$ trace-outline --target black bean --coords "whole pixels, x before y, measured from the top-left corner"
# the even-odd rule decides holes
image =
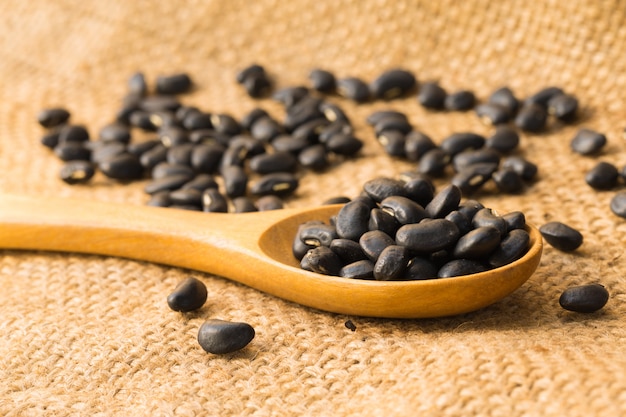
[[[159,193],[165,191],[171,191],[179,188],[192,179],[192,174],[173,174],[171,175],[167,175],[151,181],[145,185],[144,192],[148,194],[154,194]]]
[[[225,354],[234,352],[242,349],[250,343],[255,335],[255,331],[253,327],[246,323],[240,322],[230,322],[217,319],[210,319],[203,323],[198,332],[198,343],[206,352],[214,354]]]
[[[150,198],[145,205],[156,207],[169,207],[171,204],[171,200],[169,197],[169,191],[166,190],[153,193]]]
[[[530,240],[528,232],[522,229],[514,229],[509,232],[501,241],[499,245],[488,258],[487,263],[493,268],[497,268],[508,264],[522,257],[528,249],[529,242]]]
[[[599,284],[586,284],[584,285],[571,287],[564,290],[559,299],[559,303],[564,309],[576,312],[585,313],[591,313],[602,309],[608,301],[609,297],[609,293],[603,285]]]
[[[476,200],[470,199],[466,200],[458,206],[458,211],[463,214],[471,221],[475,215],[478,211],[484,208],[484,205]]]
[[[460,90],[447,95],[444,102],[444,109],[451,111],[466,111],[472,109],[476,103],[476,99],[475,95],[472,91],[468,90]]]
[[[526,226],[526,219],[524,213],[520,211],[514,211],[508,213],[501,216],[505,221],[507,225],[507,232],[511,232],[512,230],[519,229],[524,229]]]
[[[619,175],[622,181],[626,182],[626,166],[625,164],[619,172]]]
[[[247,113],[242,117],[240,121],[241,125],[245,130],[249,131],[254,123],[258,120],[263,117],[270,117],[268,112],[264,109],[257,107]]]
[[[381,144],[384,150],[388,155],[396,157],[405,157],[406,155],[405,149],[406,141],[405,134],[400,131],[394,130],[389,130],[381,132],[377,137],[378,142]]]
[[[440,148],[435,148],[428,151],[419,159],[418,170],[419,173],[434,177],[440,177],[444,175],[446,168],[450,162],[451,156]]]
[[[482,148],[477,150],[466,150],[455,155],[452,159],[452,163],[454,170],[458,172],[469,166],[479,163],[489,163],[498,165],[500,161],[500,155],[498,151],[490,148]]]
[[[272,118],[268,117],[262,117],[253,123],[251,128],[250,133],[255,139],[261,140],[265,142],[269,142],[279,135],[283,133],[284,131],[281,125],[277,121]]]
[[[221,173],[224,183],[225,194],[230,198],[240,197],[246,194],[248,185],[248,176],[245,169],[237,165],[231,165],[222,168]]]
[[[451,211],[456,210],[462,197],[462,192],[457,186],[450,184],[439,191],[425,208],[428,215],[433,218],[442,218],[449,214]]]
[[[282,196],[293,193],[300,183],[298,179],[293,173],[280,172],[264,175],[253,184],[250,189],[251,193],[259,196],[271,194],[279,196]]]
[[[329,166],[330,162],[328,158],[328,154],[326,148],[323,144],[317,144],[315,145],[309,146],[304,149],[299,153],[298,152],[297,161],[301,166],[315,170],[321,170]]]
[[[255,98],[261,98],[266,96],[270,94],[272,86],[272,83],[269,77],[265,74],[252,74],[246,78],[242,84],[249,96]]]
[[[237,72],[236,77],[236,81],[241,84],[245,81],[245,79],[252,75],[265,75],[266,73],[265,69],[262,65],[254,63],[244,68]]]
[[[222,133],[229,136],[233,136],[242,133],[242,128],[238,121],[232,116],[228,114],[221,113],[219,114],[211,114],[211,123],[213,127],[218,133]]]
[[[217,132],[214,128],[203,128],[187,132],[186,133],[189,141],[195,144],[219,144],[225,147],[227,147],[230,143],[231,138],[225,134]]]
[[[240,196],[232,199],[233,208],[235,213],[257,212],[258,210],[253,200],[248,197],[244,196]]]
[[[261,174],[266,174],[276,172],[293,172],[296,168],[298,162],[291,152],[276,152],[274,153],[269,153],[257,155],[250,159],[249,166],[252,171]]]
[[[399,195],[393,195],[383,199],[380,203],[380,208],[384,211],[392,215],[397,221],[401,225],[412,223],[416,223],[428,216],[428,215],[424,208],[420,205],[407,197]]]
[[[559,94],[550,98],[547,103],[548,113],[560,120],[566,122],[570,122],[576,119],[579,104],[578,100],[575,96],[568,94]]]
[[[310,143],[317,143],[319,140],[319,135],[330,122],[325,118],[317,118],[319,119],[314,119],[299,126],[290,134],[294,137],[306,139],[305,140]]]
[[[185,165],[177,164],[172,164],[165,162],[161,162],[154,167],[151,172],[151,177],[154,179],[159,179],[164,177],[173,175],[182,174],[187,175],[189,179],[193,178],[194,174],[193,170],[189,166]]]
[[[543,237],[550,245],[559,250],[567,252],[574,251],[583,244],[583,236],[579,231],[563,223],[554,221],[545,224],[540,227],[539,230]]]
[[[515,125],[521,130],[529,132],[540,132],[546,127],[547,119],[547,112],[545,108],[537,104],[525,104],[519,111],[514,121]]]
[[[413,178],[406,180],[403,187],[405,191],[400,195],[404,195],[419,204],[420,206],[425,207],[433,199],[435,188],[431,180],[418,176]]]
[[[447,96],[447,92],[436,82],[427,82],[422,84],[419,90],[417,97],[418,102],[423,106],[429,109],[440,110],[444,108],[444,104]]]
[[[63,161],[82,160],[89,161],[91,157],[91,150],[82,142],[61,142],[54,148],[54,152],[57,157]]]
[[[385,117],[381,118],[374,126],[375,135],[378,136],[382,134],[387,131],[398,131],[402,133],[407,134],[414,129],[411,124],[408,120],[401,117],[398,117],[394,115],[392,115]]]
[[[344,204],[351,201],[351,198],[346,196],[335,196],[337,197],[332,197],[325,200],[320,204],[324,205]]]
[[[383,250],[378,257],[375,263],[373,273],[376,280],[388,281],[389,280],[398,280],[405,272],[410,258],[409,251],[406,247],[397,245],[390,245]]]
[[[140,162],[145,169],[150,171],[160,163],[165,162],[167,157],[167,147],[166,147],[160,143],[149,150],[141,154],[139,157]]]
[[[181,104],[176,97],[172,96],[164,95],[156,95],[143,98],[139,104],[140,109],[150,113],[163,112],[173,112],[177,123],[179,120],[176,113],[181,106]]]
[[[525,100],[525,104],[531,104],[538,105],[546,109],[550,100],[554,97],[564,94],[564,92],[561,88],[553,86],[549,86],[551,87],[546,87],[540,90]]]
[[[349,121],[348,117],[342,109],[338,106],[332,103],[324,101],[325,102],[320,103],[319,109],[324,115],[325,119],[329,122],[333,122],[342,121],[349,125]]]
[[[463,132],[459,133],[455,133],[447,137],[441,142],[440,147],[441,149],[452,157],[457,154],[465,150],[482,148],[485,144],[485,138],[481,135],[469,132]]]
[[[314,272],[326,275],[339,276],[340,271],[343,266],[341,259],[329,248],[325,246],[319,246],[307,252],[302,259],[301,264],[304,263],[308,269]]]
[[[486,267],[479,262],[473,260],[463,259],[457,259],[448,262],[443,265],[439,270],[437,276],[440,278],[446,278],[460,276],[469,275],[486,271]]]
[[[191,153],[190,162],[191,167],[198,172],[207,173],[215,173],[218,169],[225,150],[225,149],[222,145],[215,143],[210,143],[206,144],[201,144],[195,145]]]
[[[355,77],[345,77],[337,80],[337,92],[342,96],[356,102],[361,103],[368,101],[370,98],[370,91],[368,85],[364,81],[359,78]]]
[[[501,164],[501,169],[505,170],[509,169],[517,173],[523,179],[527,181],[533,180],[537,176],[538,167],[533,163],[520,156],[511,156],[504,159]]]
[[[337,233],[334,227],[327,224],[319,224],[316,223],[308,225],[299,232],[299,238],[307,245],[312,247],[325,246],[330,247],[333,240],[338,239]]]
[[[331,250],[336,253],[345,264],[349,264],[358,261],[367,259],[367,256],[366,256],[358,242],[349,239],[337,238],[332,241],[329,246]]]
[[[202,204],[202,191],[192,188],[188,188],[182,189],[183,188],[171,191],[170,196],[170,200],[172,205],[193,206],[199,209]]]
[[[505,236],[507,232],[508,228],[507,224],[504,218],[496,213],[495,211],[489,208],[482,208],[476,212],[472,219],[472,225],[476,228],[490,226],[498,230],[501,237]]]
[[[339,155],[348,156],[352,156],[359,152],[363,146],[363,141],[349,134],[338,133],[329,138],[329,139],[325,144],[327,149],[332,152]]]
[[[396,179],[385,177],[378,177],[367,181],[363,185],[363,191],[376,202],[380,202],[386,198],[392,196],[404,195],[405,192],[404,187],[404,182]]]
[[[508,87],[501,87],[496,90],[490,95],[488,99],[488,103],[495,104],[499,105],[507,109],[507,110],[510,115],[514,115],[518,111],[519,107],[519,101],[516,97],[512,90]]]
[[[514,150],[518,147],[520,140],[518,132],[512,127],[508,125],[498,125],[494,134],[486,139],[485,146],[501,153],[508,153]]]
[[[184,183],[181,187],[183,189],[194,189],[202,192],[208,188],[218,188],[218,184],[212,176],[208,174],[199,174],[189,181]]]
[[[250,158],[255,156],[266,152],[266,143],[250,136],[246,134],[242,134],[240,135],[236,135],[230,138],[227,142],[227,147],[238,147],[242,144],[244,149],[245,147],[246,153],[246,157]]]
[[[165,75],[157,76],[155,84],[156,92],[159,94],[179,94],[188,92],[191,89],[192,83],[191,79],[188,74],[184,73],[176,73],[178,74]]]
[[[369,114],[366,118],[366,123],[371,126],[375,126],[380,122],[385,119],[389,119],[393,120],[393,119],[401,121],[408,123],[409,121],[405,113],[395,110],[379,110]]]
[[[185,165],[189,166],[191,162],[191,157],[193,149],[195,145],[191,143],[185,143],[172,146],[168,149],[166,157],[166,162],[175,165]]]
[[[292,252],[296,259],[301,261],[307,252],[312,249],[319,246],[315,244],[316,242],[307,243],[302,240],[302,235],[305,230],[310,227],[314,227],[325,224],[321,221],[317,220],[312,220],[301,224],[299,226],[293,241],[292,242]]]
[[[375,208],[371,210],[370,215],[368,226],[369,230],[380,230],[393,237],[400,226],[399,222],[396,219],[392,214],[379,208]]]
[[[256,200],[256,205],[259,211],[265,211],[281,209],[284,207],[283,201],[277,196],[273,195],[268,195],[260,197]]]
[[[599,153],[606,144],[607,143],[607,139],[605,135],[599,132],[585,128],[580,128],[572,139],[570,145],[571,149],[575,152],[582,155],[591,155]]]
[[[406,270],[403,279],[408,280],[421,280],[437,278],[438,269],[436,265],[428,259],[420,257],[415,257],[410,259]]]
[[[230,166],[237,166],[242,167],[245,165],[246,161],[249,156],[248,147],[244,144],[240,143],[236,145],[232,145],[225,149],[225,150],[220,161],[220,169]]]
[[[364,233],[359,239],[359,243],[363,251],[371,261],[376,262],[376,261],[383,250],[387,247],[396,243],[392,237],[380,230],[372,230]]]
[[[144,174],[144,168],[137,157],[129,153],[125,153],[114,156],[98,165],[99,168],[107,177],[123,181],[134,180],[142,178]]]
[[[54,149],[59,143],[59,139],[60,129],[59,127],[49,129],[41,138],[40,141],[41,144],[50,149]]]
[[[140,96],[145,96],[148,92],[148,86],[146,81],[145,76],[142,72],[136,72],[129,77],[127,81],[127,89],[130,94],[134,94]]]
[[[409,71],[401,69],[392,69],[384,72],[371,82],[369,88],[373,97],[379,99],[390,100],[404,96],[413,91],[417,85],[417,81],[414,75]]]
[[[434,252],[454,245],[458,239],[460,234],[458,228],[455,223],[445,219],[435,219],[415,224],[410,224],[400,227],[396,234],[396,241],[398,244],[419,252]]]
[[[298,127],[306,123],[316,119],[324,118],[325,116],[320,109],[320,107],[322,100],[316,97],[310,96],[305,96],[287,109],[286,115],[283,122],[283,126],[287,132],[292,132]]]
[[[327,70],[317,68],[310,71],[308,77],[311,83],[312,88],[317,91],[324,93],[331,93],[335,91],[336,85],[336,79],[333,73]]]
[[[149,151],[161,143],[158,139],[149,139],[144,141],[140,142],[129,143],[126,148],[128,152],[138,157],[140,157],[145,153]]]
[[[127,145],[121,142],[103,142],[99,141],[92,146],[91,157],[91,161],[96,164],[99,164],[117,155],[127,152]]]
[[[437,147],[431,138],[420,131],[412,130],[404,136],[404,154],[407,159],[411,161],[419,161],[425,153]]]
[[[476,114],[482,122],[488,125],[499,125],[510,122],[511,116],[508,109],[498,104],[490,103],[484,103],[476,106],[475,109]]]
[[[129,117],[129,124],[132,126],[149,132],[156,131],[160,128],[165,127],[172,126],[176,124],[174,115],[170,112],[150,112],[138,110],[131,113]]]
[[[180,312],[188,312],[196,310],[202,307],[206,301],[208,295],[206,285],[201,281],[193,277],[189,277],[179,283],[172,292],[168,295],[167,300],[168,305],[172,310]]]
[[[346,278],[361,279],[374,279],[374,263],[369,260],[360,260],[352,263],[347,264],[341,268],[339,272],[339,276]]]
[[[459,234],[462,236],[466,234],[472,230],[472,225],[471,221],[462,211],[454,210],[444,217],[445,219],[455,223],[455,224],[459,230]]]
[[[190,112],[190,113],[186,115],[182,122],[183,127],[189,131],[195,130],[206,129],[212,129],[213,127],[212,119],[211,114],[204,112],[200,111]]]
[[[620,191],[613,196],[610,203],[610,208],[612,212],[616,215],[620,217],[626,218],[626,191]]]
[[[280,103],[287,108],[293,106],[301,100],[309,95],[309,91],[307,87],[301,86],[295,86],[289,87],[282,88],[276,91],[272,94],[272,99]]]
[[[89,132],[85,126],[81,125],[65,125],[60,128],[59,133],[59,143],[76,142],[87,142],[90,138]]]
[[[338,212],[336,220],[336,227],[338,235],[343,238],[357,241],[363,234],[369,230],[369,218],[372,207],[360,200],[354,200],[344,205]]]
[[[55,107],[41,110],[37,116],[37,120],[40,125],[46,128],[50,128],[62,125],[68,121],[70,117],[70,113],[67,109],[59,107]]]
[[[586,183],[593,188],[599,190],[608,190],[613,188],[618,184],[619,173],[616,166],[606,161],[601,161],[596,164],[585,176]]]
[[[202,206],[204,212],[220,212],[224,213],[228,212],[228,202],[225,196],[219,192],[219,190],[215,188],[208,188],[203,192],[202,197]]]
[[[499,170],[493,173],[492,178],[498,189],[503,192],[512,194],[521,192],[524,188],[524,183],[522,177],[516,172],[512,170],[506,169],[502,169],[504,170]]]
[[[188,143],[190,142],[190,140],[188,132],[182,128],[173,126],[172,126],[158,130],[158,135],[159,139],[163,145],[169,148],[178,145]]]
[[[93,164],[87,161],[81,160],[67,161],[62,167],[60,171],[60,178],[65,182],[72,185],[77,184],[82,184],[88,182],[95,174],[95,170]]]
[[[476,228],[464,235],[460,237],[454,248],[452,253],[455,258],[472,259],[484,259],[489,255],[499,246],[501,239],[500,231],[494,227],[488,226]]]

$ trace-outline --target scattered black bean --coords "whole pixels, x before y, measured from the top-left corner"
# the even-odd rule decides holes
[[[344,323],[345,327],[354,332],[357,328],[354,323],[350,320],[348,320]]]
[[[599,132],[585,128],[581,128],[572,139],[570,143],[571,149],[575,152],[582,155],[591,155],[599,153],[606,144],[607,143],[607,139],[605,135]]]
[[[444,109],[451,111],[466,111],[474,108],[476,102],[476,98],[473,92],[469,90],[460,90],[447,95],[444,102]]]
[[[559,250],[567,252],[574,251],[583,244],[583,236],[579,231],[561,222],[553,221],[545,224],[540,227],[539,230],[543,237],[550,245]]]
[[[502,160],[501,167],[503,170],[509,169],[517,173],[523,179],[527,181],[533,180],[536,176],[538,171],[538,167],[533,163],[520,156],[511,156]]]
[[[521,176],[516,172],[512,170],[508,169],[502,169],[497,171],[492,174],[492,179],[496,185],[499,190],[505,193],[513,194],[521,192],[524,188],[525,184]]]
[[[396,179],[385,177],[379,177],[366,181],[363,186],[364,192],[376,202],[380,202],[386,198],[392,196],[404,195],[404,182]]]
[[[498,105],[506,109],[510,115],[516,114],[519,108],[519,101],[513,92],[509,87],[501,87],[496,90],[490,95],[488,99],[488,103]]]
[[[405,96],[414,90],[417,85],[417,81],[414,75],[409,71],[401,69],[392,69],[384,72],[371,82],[369,87],[372,97],[380,99],[389,100]]]
[[[423,106],[429,109],[436,110],[441,110],[444,108],[445,102],[447,96],[447,92],[436,82],[427,82],[421,85],[418,95],[418,102]]]
[[[110,178],[125,181],[137,180],[144,176],[144,168],[137,157],[129,153],[122,153],[100,163],[98,167],[103,174]]]
[[[610,208],[613,213],[619,217],[626,218],[626,191],[620,191],[613,196],[610,203]]]
[[[156,79],[156,89],[157,93],[162,94],[181,94],[189,91],[192,85],[191,79],[189,75],[185,73],[180,73],[176,74],[158,76]]]
[[[608,190],[613,188],[618,184],[619,173],[616,166],[606,161],[601,161],[596,164],[585,176],[586,183],[593,188],[599,190]]]
[[[542,105],[530,103],[524,105],[519,111],[514,121],[515,125],[520,129],[527,132],[539,132],[545,129],[547,121],[547,110]]]
[[[327,70],[317,68],[310,71],[308,77],[311,83],[312,88],[317,91],[324,93],[331,93],[335,91],[336,85],[336,79],[333,73]]]
[[[219,190],[215,188],[208,188],[203,192],[202,197],[202,205],[203,211],[208,212],[215,212],[228,213],[228,202],[225,196],[219,192]]]
[[[58,139],[60,144],[71,142],[86,142],[90,140],[90,135],[86,127],[82,125],[66,125],[61,127],[59,131],[59,137]]]
[[[234,352],[242,349],[248,345],[255,336],[255,330],[251,325],[241,322],[232,322],[216,319],[209,319],[203,323],[198,332],[198,343],[206,352],[214,354],[225,354]]]
[[[167,300],[168,305],[172,310],[182,312],[188,312],[196,310],[203,306],[207,299],[207,288],[203,282],[193,277],[189,277],[179,283],[172,292],[168,295]]]
[[[70,117],[70,113],[67,109],[59,107],[52,107],[54,108],[43,109],[37,116],[37,120],[39,124],[45,128],[51,128],[62,125],[68,121]]]
[[[602,309],[608,301],[609,297],[609,293],[603,285],[599,284],[586,284],[568,288],[563,291],[559,299],[559,303],[561,307],[567,310],[583,313],[591,313]]]
[[[438,269],[436,265],[428,259],[420,257],[413,257],[409,262],[405,273],[404,280],[419,280],[432,279],[437,278]]]
[[[459,133],[455,133],[445,138],[440,145],[440,149],[442,150],[452,157],[463,151],[471,149],[481,149],[485,144],[485,138],[481,135],[470,132],[463,132]]]
[[[54,149],[54,153],[59,159],[63,161],[82,160],[89,161],[91,157],[91,150],[82,142],[62,142],[57,145]]]
[[[575,96],[568,94],[558,94],[551,97],[547,102],[548,113],[560,120],[566,122],[570,122],[576,119],[579,104],[578,100]]]
[[[438,147],[428,151],[419,159],[418,170],[420,173],[434,177],[440,177],[444,175],[446,168],[450,162],[451,156],[446,152]]]
[[[476,228],[489,226],[495,228],[499,233],[501,237],[505,236],[508,230],[508,226],[506,221],[503,217],[499,215],[490,208],[482,208],[477,211],[472,218],[472,225]]]
[[[355,77],[345,77],[337,80],[337,92],[342,96],[349,99],[359,103],[364,103],[370,99],[370,92],[369,87],[364,81],[359,78]]]
[[[488,125],[499,125],[510,122],[511,115],[508,109],[501,105],[493,103],[484,103],[476,106],[475,109],[476,114],[480,119],[484,123]]]
[[[564,92],[561,88],[553,86],[545,87],[529,97],[525,100],[525,104],[538,105],[547,109],[549,101],[553,98],[564,94]]]
[[[486,139],[485,146],[504,154],[508,153],[514,150],[518,147],[520,140],[518,132],[515,129],[508,125],[498,125],[494,134]]]
[[[87,161],[81,160],[72,160],[74,161],[69,161],[63,165],[60,171],[60,178],[68,184],[83,184],[89,182],[95,174],[95,170],[93,164]]]

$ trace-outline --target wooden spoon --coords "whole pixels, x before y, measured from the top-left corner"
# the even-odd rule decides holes
[[[522,258],[501,268],[467,276],[432,280],[387,282],[351,279],[321,275],[300,269],[298,261],[293,257],[291,247],[298,225],[309,220],[327,221],[340,210],[341,204],[307,209],[290,209],[238,214],[203,213],[183,210],[64,199],[0,195],[0,248],[73,252],[122,257],[203,271],[228,278],[281,298],[326,311],[351,315],[394,318],[421,318],[453,315],[477,310],[503,298],[523,284],[538,267],[542,251],[542,239],[537,229],[529,225],[530,249]]]

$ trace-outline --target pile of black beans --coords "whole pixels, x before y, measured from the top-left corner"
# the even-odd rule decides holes
[[[63,108],[50,108],[39,112],[38,121],[47,131],[40,141],[65,162],[59,176],[70,185],[88,183],[98,170],[107,177],[122,182],[149,179],[144,191],[150,196],[149,205],[215,212],[242,212],[283,208],[283,198],[292,195],[299,185],[299,177],[308,171],[320,171],[358,154],[363,145],[362,141],[353,135],[351,123],[340,107],[312,94],[305,88],[286,88],[275,92],[273,98],[285,106],[284,120],[278,120],[259,106],[239,120],[228,114],[207,111],[183,104],[178,97],[194,88],[191,78],[185,73],[157,77],[154,88],[150,88],[143,73],[136,73],[128,80],[128,92],[113,122],[101,128],[96,140],[92,140],[86,126],[70,123],[70,112]],[[155,136],[135,143],[131,140],[136,129]],[[245,78],[240,72],[237,80]]]
[[[452,277],[477,273],[508,264],[523,256],[528,250],[529,240],[524,213],[513,212],[502,215],[474,200],[462,201],[462,192],[457,186],[450,184],[436,193],[431,181],[416,174],[413,178],[399,179],[381,177],[365,182],[361,195],[344,204],[329,224],[315,220],[300,225],[293,242],[293,253],[303,269],[323,274],[350,278],[384,280],[419,280]]]

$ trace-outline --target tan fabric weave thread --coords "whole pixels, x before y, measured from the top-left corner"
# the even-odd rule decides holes
[[[540,180],[523,195],[499,197],[488,190],[476,197],[487,205],[505,211],[522,210],[533,224],[559,219],[581,230],[586,240],[578,252],[565,255],[547,246],[540,268],[527,284],[503,301],[476,313],[435,320],[382,320],[330,314],[303,308],[214,276],[128,260],[68,254],[0,250],[0,416],[126,416],[325,415],[516,416],[617,416],[626,414],[626,362],[621,348],[626,336],[624,302],[626,221],[611,214],[608,205],[613,192],[594,192],[583,182],[584,173],[600,159],[626,166],[626,151],[621,135],[626,115],[626,5],[619,1],[491,2],[487,0],[423,2],[382,0],[343,2],[293,0],[167,2],[6,0],[0,7],[0,191],[45,196],[58,195],[142,205],[145,201],[141,183],[121,187],[99,176],[91,186],[68,187],[57,178],[60,162],[38,143],[43,130],[34,122],[37,110],[59,104],[73,111],[72,121],[86,124],[93,134],[113,117],[130,74],[141,69],[151,81],[158,75],[187,70],[199,87],[182,101],[240,117],[258,104],[280,117],[282,109],[270,100],[252,101],[234,81],[235,71],[253,62],[264,64],[280,86],[306,84],[308,71],[315,66],[327,67],[338,76],[358,76],[370,81],[384,69],[400,66],[414,71],[421,81],[438,79],[449,91],[470,87],[483,99],[496,88],[508,84],[521,98],[547,85],[557,85],[577,95],[584,107],[579,125],[551,128],[548,135],[522,135],[522,152],[539,166]],[[471,113],[428,113],[413,98],[358,106],[332,97],[346,110],[366,144],[362,157],[319,175],[305,177],[292,206],[317,204],[329,194],[355,196],[365,180],[381,175],[396,175],[413,165],[384,156],[364,120],[373,110],[390,107],[405,111],[414,125],[438,141],[456,131],[492,132]],[[249,322],[258,333],[247,349],[221,357],[204,353],[195,341],[198,326],[208,317]],[[564,312],[557,299],[565,287],[586,282],[602,282],[612,295],[604,311],[585,317]],[[183,316],[168,310],[165,299],[176,283],[190,274],[206,282],[210,300],[200,312]],[[594,158],[572,155],[568,142],[581,125],[604,132],[610,141],[602,155]],[[343,326],[348,318],[358,327],[354,333]]]

